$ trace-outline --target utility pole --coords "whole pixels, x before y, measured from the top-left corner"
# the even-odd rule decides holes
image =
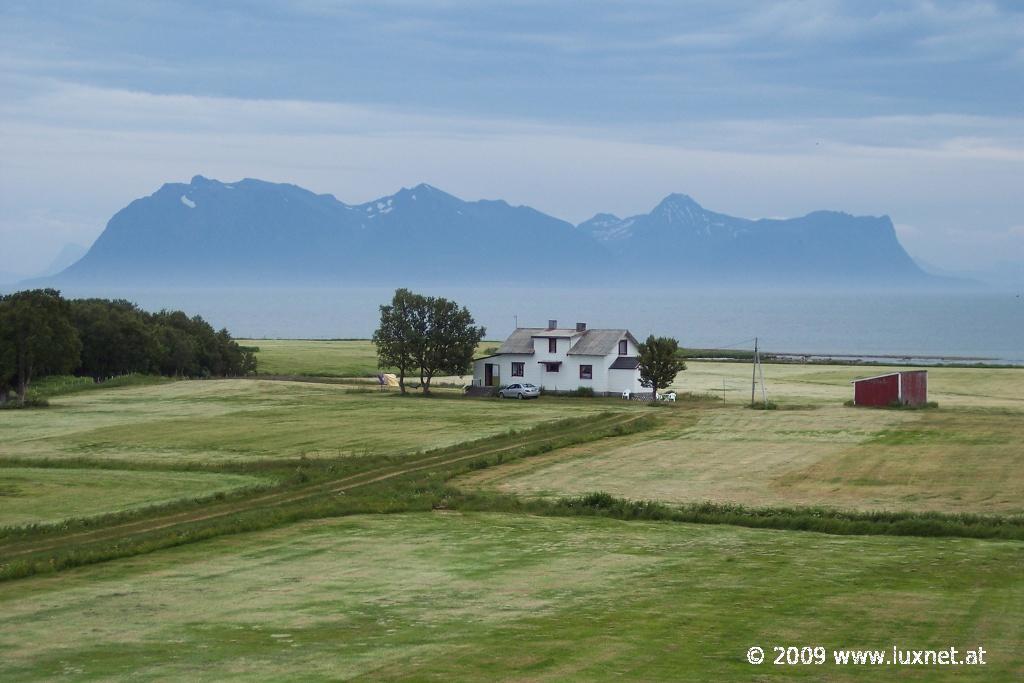
[[[754,405],[756,394],[756,387],[759,379],[761,387],[762,399],[764,406],[767,407],[767,396],[763,373],[763,367],[760,360],[758,338],[755,336],[755,342],[752,371],[751,401],[750,406]]]
[[[752,375],[751,396],[750,405],[753,406],[755,401],[755,396],[757,376],[758,343],[757,337],[755,337],[754,357],[753,358]]]
[[[766,388],[763,373],[763,366],[760,360],[759,352],[755,354],[757,359],[757,365],[759,374],[763,403],[766,409],[768,401],[767,402]]]

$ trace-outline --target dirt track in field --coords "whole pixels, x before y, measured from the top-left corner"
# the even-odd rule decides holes
[[[335,495],[354,489],[431,468],[446,466],[470,459],[487,456],[561,439],[567,436],[627,425],[640,419],[642,415],[622,413],[600,416],[589,422],[549,435],[537,438],[526,437],[521,441],[497,448],[481,443],[422,458],[397,466],[383,467],[308,486],[266,493],[258,493],[244,499],[212,504],[198,510],[190,510],[163,515],[159,515],[84,531],[79,531],[23,541],[13,539],[0,543],[0,567],[14,559],[20,559],[55,551],[70,543],[81,544],[113,543],[130,537],[221,518],[263,507],[273,507],[302,501],[325,495]]]

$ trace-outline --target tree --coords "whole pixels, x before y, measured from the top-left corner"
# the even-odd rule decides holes
[[[425,339],[419,355],[421,385],[425,394],[429,394],[431,380],[436,374],[463,375],[469,371],[476,348],[486,332],[485,328],[475,326],[475,321],[468,310],[454,302],[440,297],[431,297],[426,300],[427,323]]]
[[[382,369],[392,367],[398,369],[399,385],[402,394],[406,393],[405,377],[418,369],[422,391],[429,395],[431,380],[438,374],[465,374],[470,366],[476,348],[485,333],[485,328],[475,326],[475,321],[467,309],[450,300],[438,297],[425,297],[403,288],[396,291],[391,304],[380,306],[381,322],[373,337],[378,353],[378,366]]]
[[[67,373],[75,369],[79,362],[81,344],[76,330],[70,321],[69,306],[57,291],[50,288],[24,291],[0,297],[0,374],[6,373],[10,384],[12,374],[21,405],[25,403],[27,391],[33,377],[38,375]],[[0,376],[0,384],[5,382]]]
[[[396,290],[390,305],[380,305],[380,325],[373,335],[373,341],[377,349],[379,369],[394,368],[398,370],[399,387],[402,394],[406,394],[405,377],[416,368],[424,346],[427,329],[427,299],[406,289],[402,288]]]
[[[86,299],[70,301],[71,318],[82,343],[81,362],[75,374],[91,376],[96,382],[114,376],[136,372],[145,373],[159,370],[160,345],[155,330],[146,313],[130,302],[99,299]]]
[[[639,345],[639,366],[642,385],[652,387],[652,400],[657,400],[658,389],[663,389],[670,386],[679,372],[686,370],[686,364],[677,357],[678,345],[677,340],[667,337],[655,338],[652,334],[645,342]]]

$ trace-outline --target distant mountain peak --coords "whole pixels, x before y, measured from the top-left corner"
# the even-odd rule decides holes
[[[171,183],[117,212],[88,253],[56,277],[57,281],[191,283],[393,282],[398,275],[415,274],[423,280],[449,283],[473,281],[499,273],[508,282],[527,282],[555,271],[579,281],[605,282],[610,273],[629,278],[649,267],[653,260],[673,265],[673,281],[696,282],[730,277],[732,281],[827,282],[872,277],[879,282],[922,282],[928,278],[909,258],[898,242],[890,220],[824,211],[793,219],[748,220],[706,210],[686,193],[668,194],[650,212],[625,218],[602,212],[575,227],[526,206],[511,206],[502,199],[465,201],[425,182],[354,206],[294,185],[245,178],[228,184],[196,174],[189,183]],[[509,272],[499,266],[508,250],[531,254]]]
[[[701,208],[700,204],[689,195],[682,193],[671,193],[662,200],[661,204],[680,205],[686,205],[695,206]]]
[[[675,193],[663,199],[651,213],[663,215],[668,222],[683,222],[687,223],[700,222],[706,222],[706,210],[688,195]]]

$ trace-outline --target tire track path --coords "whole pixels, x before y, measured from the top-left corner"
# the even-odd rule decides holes
[[[69,544],[113,543],[136,536],[212,520],[221,519],[256,509],[296,503],[326,495],[336,495],[355,489],[428,469],[447,466],[467,460],[562,440],[573,435],[584,436],[596,431],[604,432],[633,423],[646,416],[630,412],[602,415],[581,425],[575,425],[552,434],[532,438],[528,435],[522,440],[499,447],[476,443],[463,449],[458,448],[398,465],[390,465],[306,486],[256,494],[242,499],[213,504],[202,508],[149,517],[92,529],[21,541],[16,539],[0,543],[0,566],[14,559],[20,559],[56,551]]]

